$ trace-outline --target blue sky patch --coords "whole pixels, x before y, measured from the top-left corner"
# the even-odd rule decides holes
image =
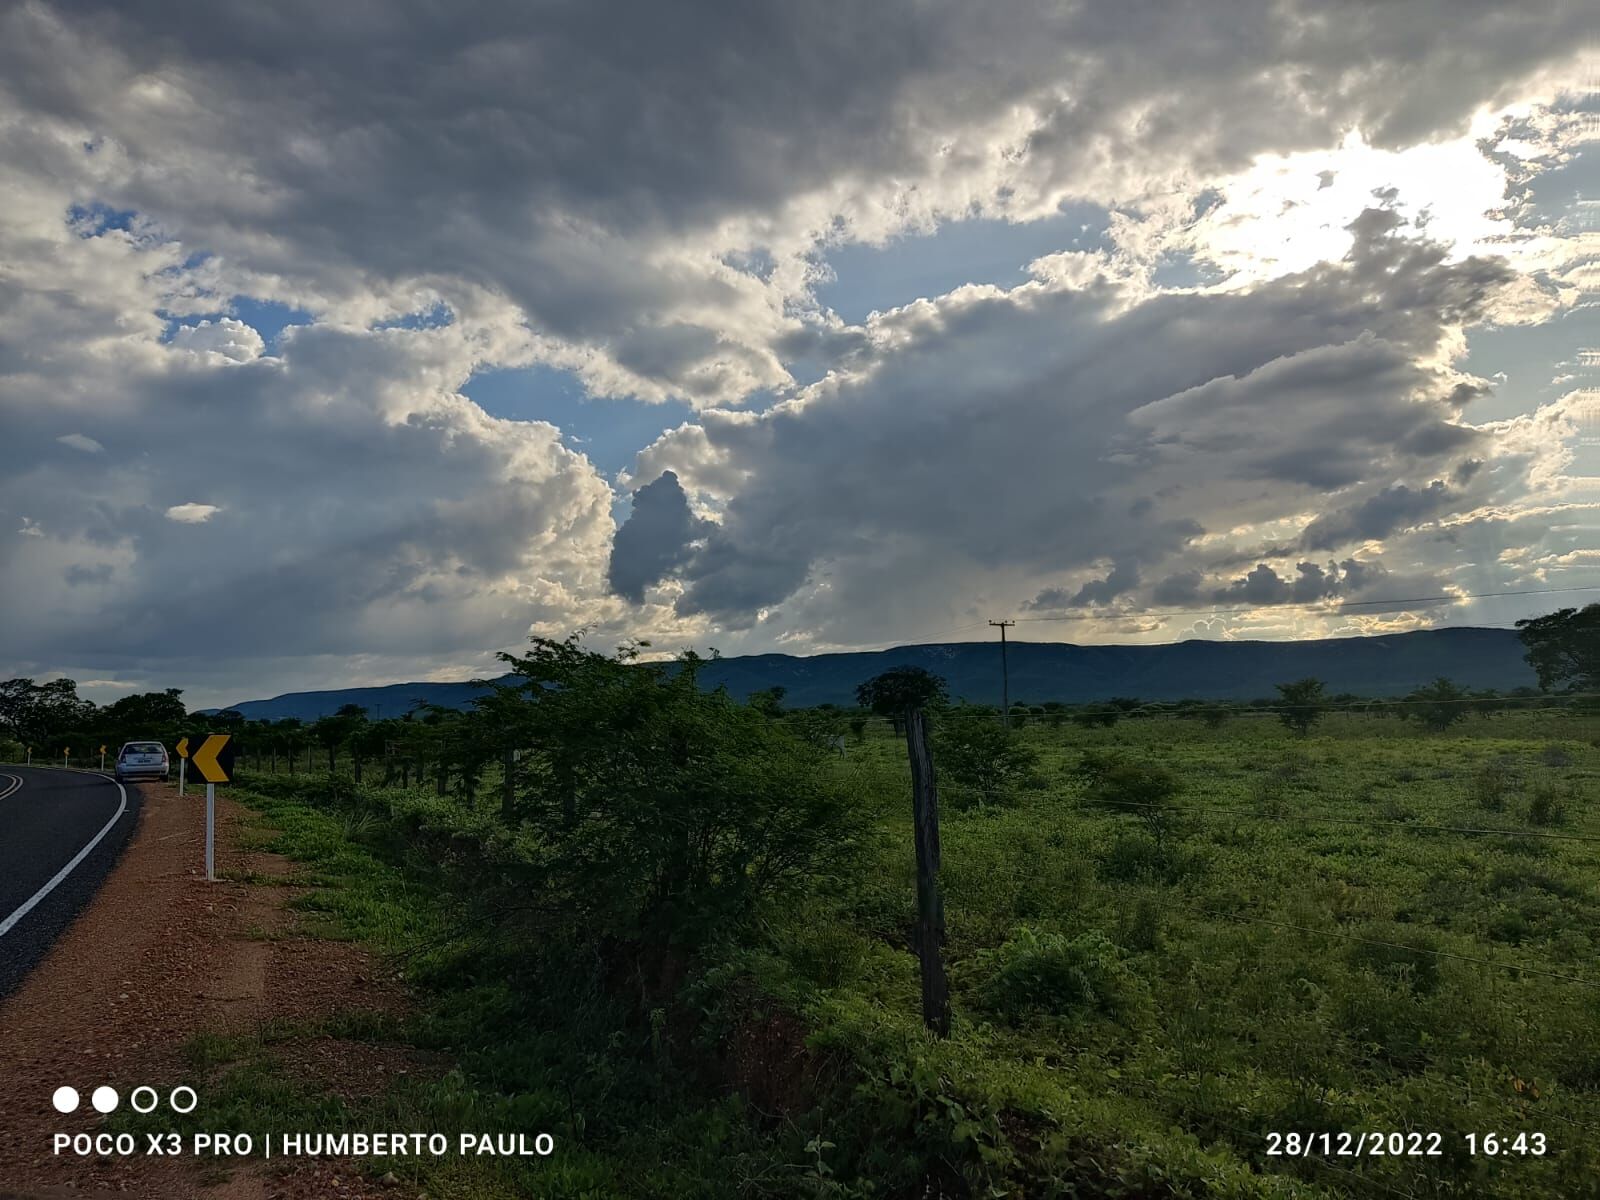
[[[828,250],[824,256],[837,278],[817,289],[818,298],[851,324],[861,324],[872,311],[886,311],[921,298],[933,298],[969,283],[990,283],[1009,288],[1027,280],[1026,264],[1046,254],[1110,248],[1106,235],[1109,212],[1101,206],[1085,203],[1064,206],[1055,216],[1020,224],[997,219],[977,218],[948,223],[932,233],[898,238],[879,248],[857,242]]]
[[[374,331],[399,330],[418,330],[448,327],[454,322],[454,312],[440,301],[427,308],[386,321],[375,323],[372,327]]]
[[[99,202],[94,202],[87,205],[71,205],[67,210],[67,220],[80,237],[89,238],[101,236],[109,231],[128,231],[137,215],[136,210],[120,210]]]
[[[309,312],[274,301],[264,301],[241,295],[232,299],[232,314],[223,313],[218,315],[231,315],[256,329],[266,345],[269,352],[276,348],[284,330],[292,326],[310,324],[314,318]]]
[[[609,478],[632,466],[635,455],[664,432],[691,419],[694,411],[680,401],[652,404],[631,398],[615,399],[590,399],[578,377],[570,371],[542,365],[525,368],[487,370],[477,373],[461,390],[493,416],[518,420],[545,420],[562,430],[567,445],[586,456]]]

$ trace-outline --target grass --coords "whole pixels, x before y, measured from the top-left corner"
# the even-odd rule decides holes
[[[903,747],[878,729],[833,767],[878,819],[879,833],[854,879],[768,916],[758,937],[703,965],[683,996],[701,1058],[733,1043],[754,1045],[760,1067],[800,1054],[809,1083],[752,1074],[730,1095],[687,1068],[686,1037],[667,1016],[644,1024],[553,970],[535,995],[510,987],[487,951],[464,935],[435,860],[405,839],[393,811],[456,805],[427,791],[361,794],[336,807],[319,800],[315,781],[264,781],[243,796],[276,830],[271,847],[296,860],[316,890],[297,902],[327,935],[357,939],[403,963],[425,1006],[404,1030],[351,1023],[347,1035],[448,1049],[460,1067],[440,1082],[411,1081],[355,1110],[297,1090],[272,1069],[272,1034],[249,1045],[197,1043],[198,1061],[221,1073],[221,1105],[242,1127],[550,1131],[560,1148],[549,1162],[423,1160],[392,1169],[440,1196],[910,1196],[931,1182],[951,1194],[1257,1196],[1365,1195],[1555,1197],[1583,1193],[1599,1164],[1590,1134],[1600,1128],[1600,986],[1592,931],[1600,927],[1600,724],[1592,717],[1536,711],[1470,720],[1435,736],[1408,722],[1338,714],[1303,739],[1268,721],[1126,721],[1108,729],[1029,727],[1019,735],[1040,757],[1035,780],[990,804],[945,804],[942,833],[954,1036],[936,1043],[920,1029],[916,962],[905,941],[915,918],[909,799]],[[1170,771],[1183,784],[1169,820],[1085,799],[1077,767],[1084,751],[1108,752]],[[1298,1130],[1441,1132],[1440,1158],[1287,1159],[1266,1154],[1268,1133]],[[1543,1158],[1468,1156],[1465,1134],[1544,1132],[1553,1153]]]

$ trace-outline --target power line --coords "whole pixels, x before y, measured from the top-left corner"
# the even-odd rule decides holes
[[[1585,842],[1600,842],[1600,836],[1533,830],[1510,830],[1456,826],[1378,819],[1347,818],[1312,814],[1285,813],[1277,816],[1240,809],[1205,806],[1171,806],[1130,801],[1096,800],[1094,805],[1156,809],[1179,815],[1236,816],[1264,820],[1300,820],[1313,822],[1348,824],[1378,827],[1390,827],[1474,835],[1493,835],[1521,838],[1541,838]]]
[[[1458,698],[1420,699],[1379,697],[1347,702],[1316,702],[1315,707],[1324,712],[1367,712],[1382,708],[1405,706],[1427,707],[1451,704],[1484,705],[1504,704],[1512,706],[1502,711],[1565,711],[1564,701],[1600,699],[1600,692],[1562,692],[1520,696],[1501,694],[1489,697],[1467,696]],[[1201,700],[1201,704],[1223,707],[1229,716],[1277,713],[1301,709],[1308,706],[1293,704],[1269,705],[1240,705],[1224,700]],[[1102,707],[1109,701],[1087,701],[1051,712],[1026,714],[1034,721],[1057,716],[1070,719],[1073,712],[1092,705]],[[1176,707],[1184,701],[1153,700],[1141,703],[1141,708],[1157,705],[1167,706],[1159,715],[1175,717],[1194,708],[1182,709]],[[892,717],[873,716],[864,719],[874,723],[894,721]],[[1526,702],[1540,702],[1529,708],[1514,707]],[[1151,718],[1146,714],[1132,719],[1143,720]],[[1126,718],[1139,709],[1121,714]]]
[[[1310,927],[1237,913],[1229,913],[1192,906],[1169,900],[1168,903],[1188,911],[1220,919],[1228,919],[1260,924],[1317,935],[1332,937],[1364,944],[1422,954],[1437,958],[1451,959],[1593,987],[1600,987],[1600,982],[1575,976],[1528,967],[1497,960],[1364,937],[1332,930]]]
[[[1283,609],[1316,609],[1335,615],[1347,609],[1360,607],[1422,605],[1471,599],[1512,597],[1600,591],[1600,585],[1590,586],[1469,593],[1458,593],[1423,597],[1342,601],[1334,607],[1320,601],[1293,602],[1234,609],[1204,608],[1127,610],[1016,617],[1016,621],[1039,622],[1089,620],[1129,617],[1195,615],[1243,615]]]

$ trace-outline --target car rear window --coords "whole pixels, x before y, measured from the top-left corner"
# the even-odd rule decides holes
[[[153,754],[162,752],[163,748],[160,743],[131,743],[124,748],[124,753]]]

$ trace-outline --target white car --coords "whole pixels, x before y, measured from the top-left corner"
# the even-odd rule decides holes
[[[161,742],[153,741],[128,742],[122,746],[118,754],[115,767],[115,777],[119,782],[136,779],[158,779],[164,782],[170,778],[170,764],[167,750]]]

